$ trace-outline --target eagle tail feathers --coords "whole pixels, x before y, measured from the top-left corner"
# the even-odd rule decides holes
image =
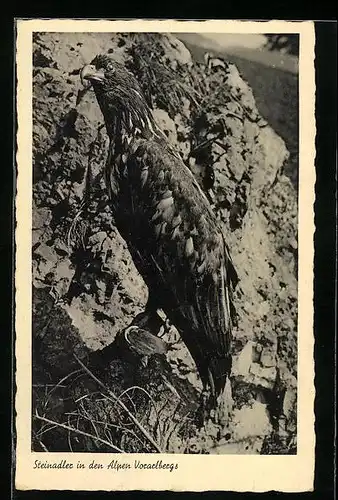
[[[209,382],[212,394],[215,399],[222,393],[225,387],[228,378],[231,372],[232,363],[232,359],[230,355],[222,357],[214,357],[210,359],[209,364],[208,374]]]

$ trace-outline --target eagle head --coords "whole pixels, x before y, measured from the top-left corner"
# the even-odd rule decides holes
[[[80,73],[81,82],[86,87],[92,85],[98,102],[105,119],[108,132],[111,124],[117,116],[120,116],[127,128],[132,128],[136,126],[140,129],[152,122],[150,111],[139,84],[134,75],[123,65],[114,60],[111,56],[105,54],[101,54],[96,56],[90,64],[84,66]]]
[[[140,87],[134,75],[130,72],[121,64],[116,61],[111,57],[105,54],[100,54],[95,57],[91,63],[83,67],[80,73],[81,81],[86,87],[88,83],[93,85],[95,91],[98,90],[102,92],[108,92],[112,95],[119,92],[122,89],[133,89],[140,92]]]

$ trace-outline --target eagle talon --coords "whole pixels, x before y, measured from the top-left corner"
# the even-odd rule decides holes
[[[144,356],[140,358],[140,362],[142,367],[145,368],[148,366],[149,357],[148,356]]]
[[[162,337],[169,333],[172,325],[169,319],[167,318],[166,317],[164,324],[162,325],[161,330],[159,336]]]
[[[164,327],[165,327],[166,332],[168,333],[170,330],[172,325],[171,321],[167,318],[166,318]]]

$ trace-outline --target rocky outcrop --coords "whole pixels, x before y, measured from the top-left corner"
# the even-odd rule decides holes
[[[233,65],[225,63],[215,68],[194,63],[186,46],[170,35],[87,33],[36,33],[34,40],[33,98],[33,289],[34,376],[35,382],[34,406],[49,419],[74,425],[73,416],[87,432],[89,418],[100,434],[100,421],[115,426],[109,437],[126,451],[152,451],[150,443],[124,425],[123,410],[114,407],[109,396],[98,398],[97,387],[88,374],[75,383],[79,368],[74,354],[81,359],[111,343],[144,307],[147,297],[147,289],[115,227],[101,174],[106,157],[107,139],[100,111],[92,91],[84,93],[79,80],[79,69],[99,52],[110,53],[135,73],[153,110],[155,119],[208,194],[223,228],[240,280],[235,295],[238,323],[234,332],[234,365],[231,383],[234,402],[234,410],[228,434],[220,440],[218,427],[211,422],[199,431],[192,416],[197,407],[201,385],[190,355],[173,327],[163,336],[170,346],[165,356],[153,357],[146,367],[128,369],[123,360],[115,359],[104,376],[105,384],[133,410],[164,450],[172,452],[211,453],[295,453],[297,364],[297,194],[282,169],[288,155],[284,143],[258,114],[252,92]],[[51,431],[42,438],[38,421],[34,441],[37,449],[41,440],[48,449],[106,450],[108,438],[100,435],[101,440],[77,437],[70,440],[61,428],[51,439]],[[46,402],[41,386],[65,379],[69,381],[56,387]]]

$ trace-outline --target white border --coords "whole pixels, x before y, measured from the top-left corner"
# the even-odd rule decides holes
[[[315,121],[314,114],[315,92],[314,61],[314,26],[312,22],[297,22],[275,21],[268,22],[216,21],[191,22],[142,20],[116,21],[94,20],[17,20],[17,86],[18,140],[17,164],[18,168],[16,210],[17,227],[16,232],[16,335],[17,384],[16,409],[17,452],[15,485],[17,489],[124,490],[138,489],[192,491],[217,490],[250,491],[257,492],[271,490],[294,492],[311,490],[313,486],[315,437],[314,428],[313,297],[313,273],[314,199],[315,171],[314,167],[315,149]],[[147,471],[71,470],[42,470],[33,468],[35,459],[56,461],[63,458],[76,463],[78,459],[88,463],[95,457],[97,461],[107,464],[114,458],[124,461],[133,462],[135,455],[48,453],[41,454],[31,452],[30,432],[31,412],[31,314],[32,162],[32,35],[33,31],[74,32],[149,32],[260,33],[300,33],[300,57],[299,70],[300,92],[300,151],[299,192],[299,286],[298,347],[298,452],[296,456],[182,455],[140,455],[143,460],[149,462],[161,459],[165,462],[179,463],[179,470],[171,472],[165,470]]]

